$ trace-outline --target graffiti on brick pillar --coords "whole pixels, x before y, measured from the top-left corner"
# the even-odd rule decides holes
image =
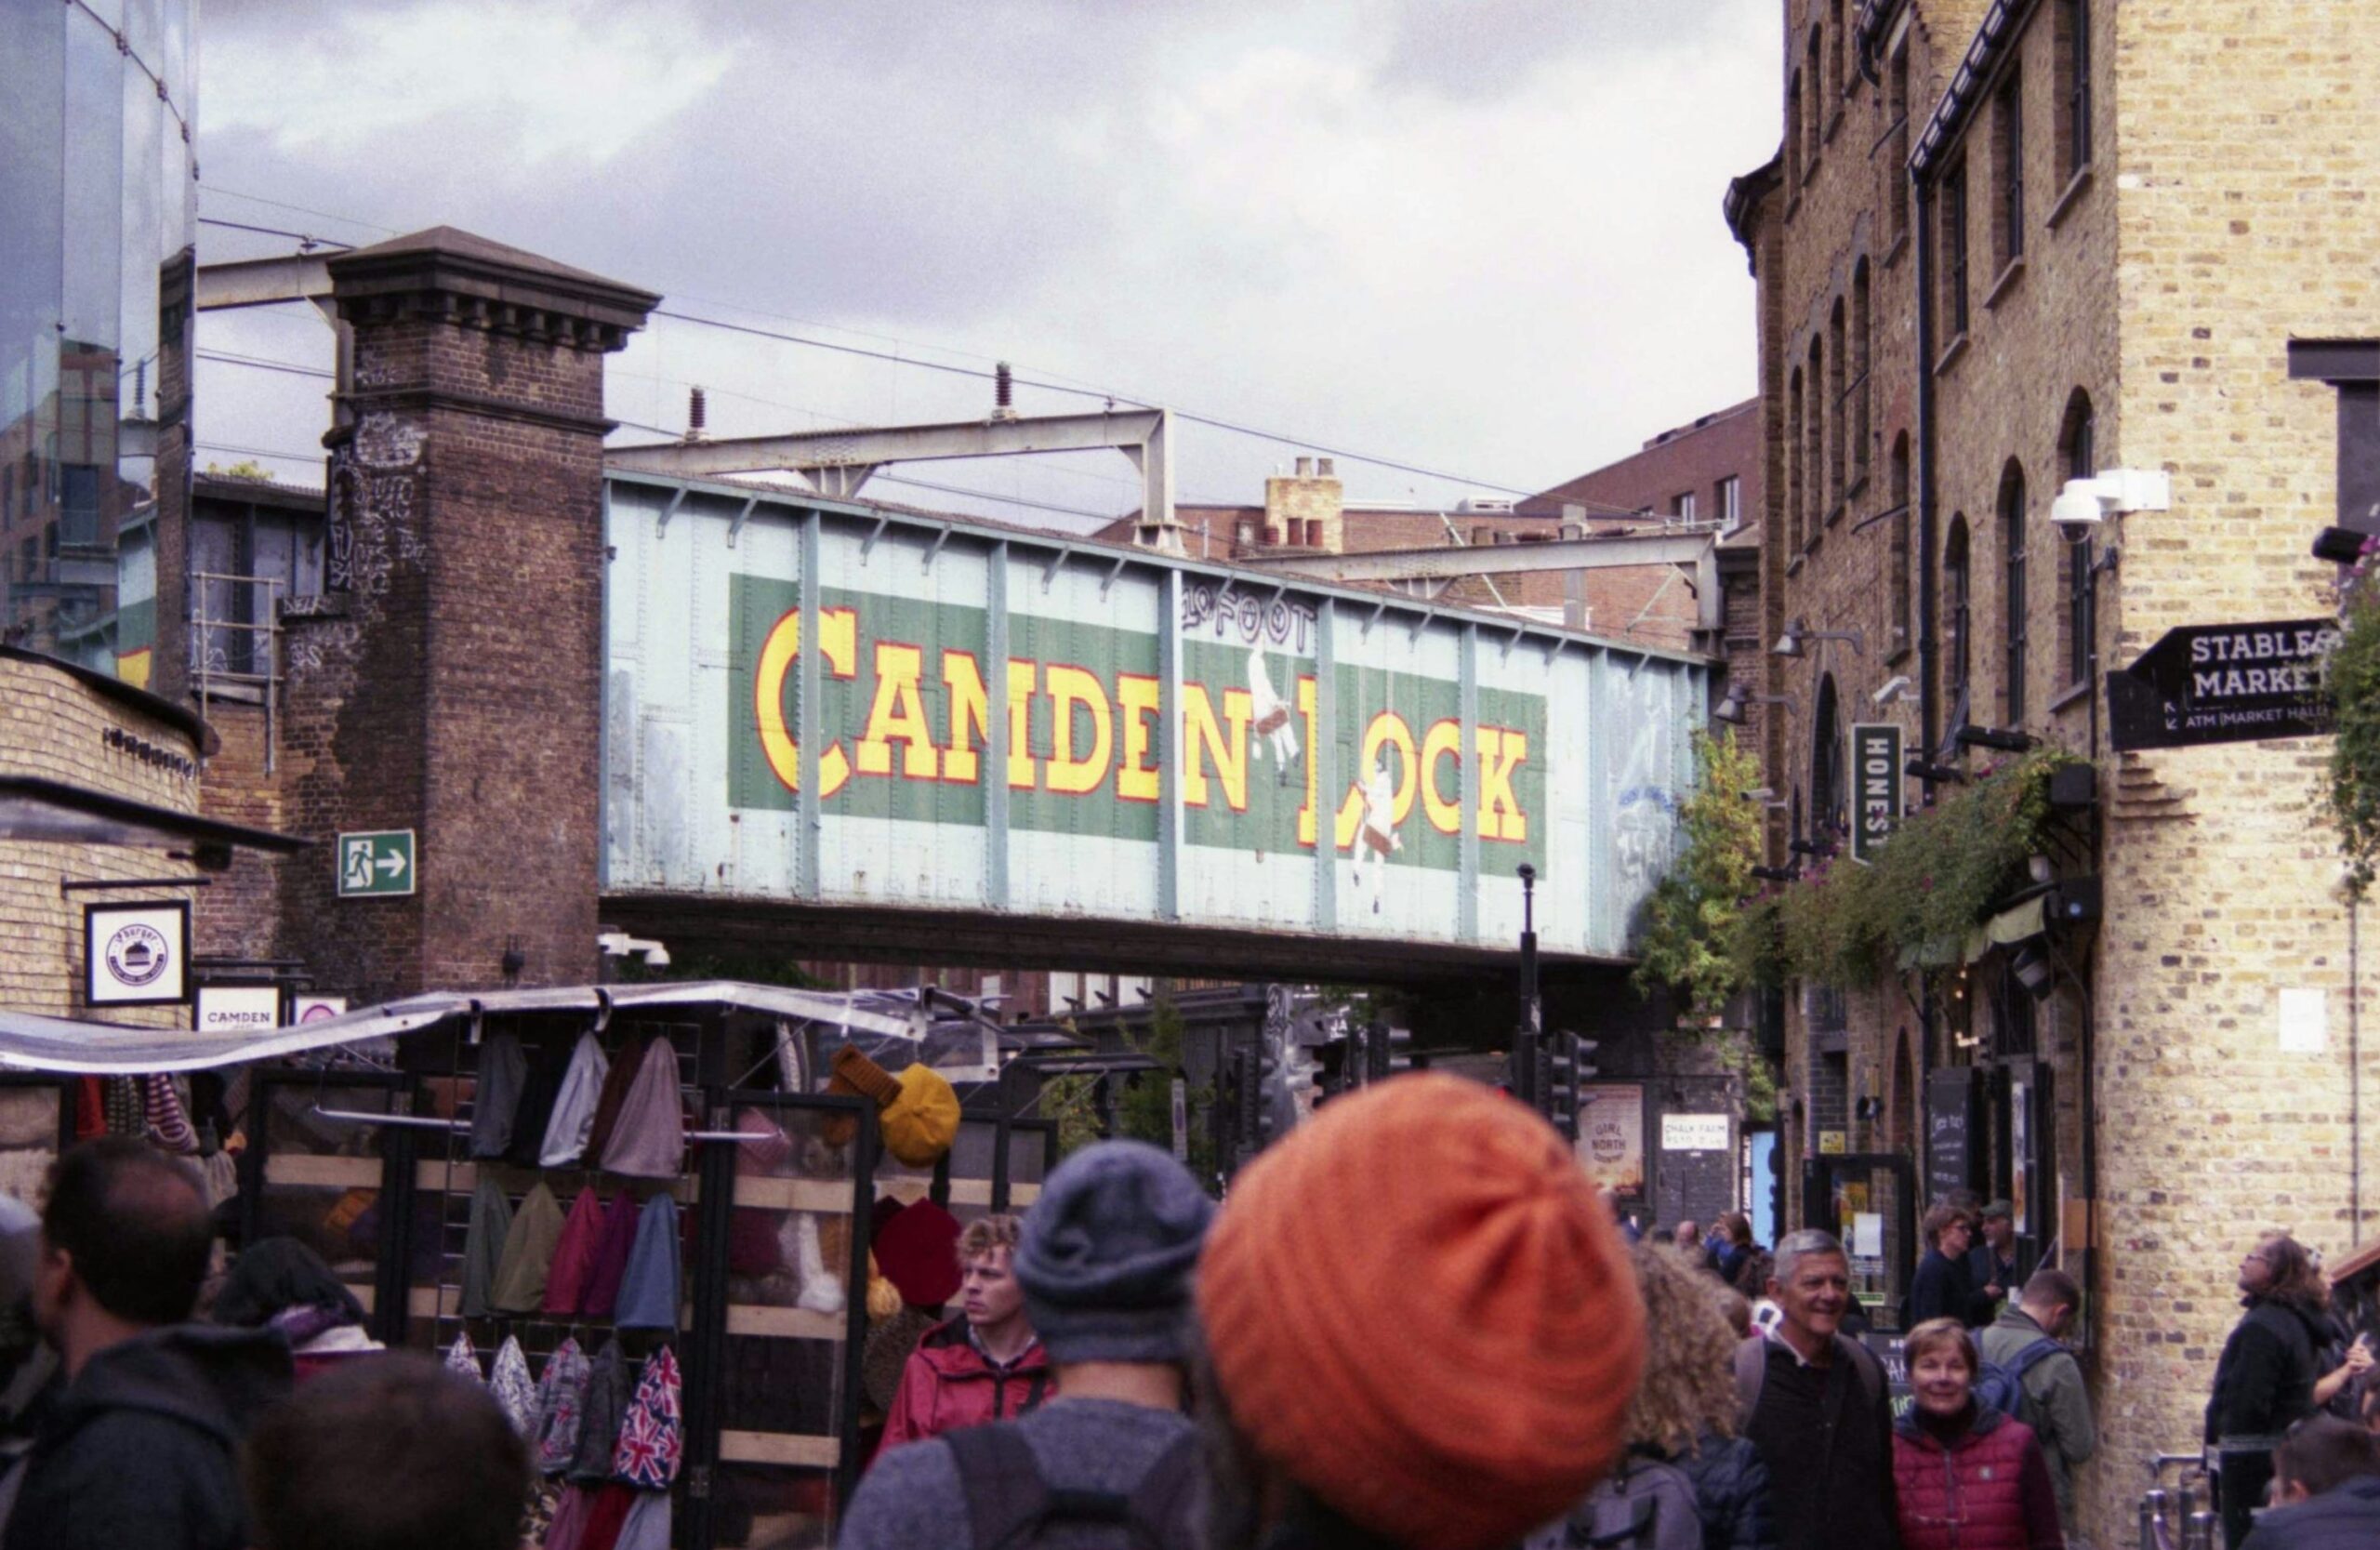
[[[327,592],[347,592],[354,590],[353,563],[354,529],[360,497],[359,481],[349,448],[342,446],[332,454],[326,528],[327,547],[324,584]]]

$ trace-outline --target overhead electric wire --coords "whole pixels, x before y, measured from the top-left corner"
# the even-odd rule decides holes
[[[1541,492],[1329,445],[1290,433],[1269,431],[1176,408],[1171,413],[1180,421],[1377,468],[1526,498]],[[996,371],[815,338],[665,309],[655,309],[654,316],[743,335],[980,380],[995,380]],[[1128,405],[1142,410],[1160,407],[1128,394],[1037,378],[1012,378],[1016,386]],[[353,245],[313,235],[201,217],[202,223],[344,248]],[[224,189],[227,194],[377,231],[391,230],[376,224]],[[1644,513],[1593,500],[1566,501],[1614,516],[1638,517]]]
[[[202,194],[218,194],[336,221],[393,235],[397,234],[397,230],[357,219],[226,188],[218,185],[202,183]]]
[[[287,238],[308,245],[334,247],[343,250],[351,249],[355,245],[331,238],[206,217],[198,217],[198,223],[252,233]]]

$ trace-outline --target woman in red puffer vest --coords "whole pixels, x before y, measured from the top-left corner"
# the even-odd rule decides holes
[[[2064,1544],[2051,1477],[2038,1441],[2030,1427],[1977,1399],[1972,1388],[1980,1365],[1977,1349],[1964,1325],[1953,1318],[1920,1323],[1904,1343],[1904,1355],[1916,1403],[1895,1427],[1894,1464],[1902,1550],[2063,1550]]]

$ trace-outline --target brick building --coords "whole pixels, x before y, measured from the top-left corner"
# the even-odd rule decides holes
[[[1725,523],[1721,581],[1737,611],[1748,618],[1756,603],[1757,517],[1763,488],[1757,400],[1722,409],[1650,438],[1639,452],[1525,499],[1471,498],[1443,510],[1405,504],[1347,503],[1333,458],[1300,457],[1289,473],[1268,477],[1263,505],[1183,505],[1175,509],[1186,550],[1194,557],[1251,563],[1314,552],[1347,553],[1532,543],[1565,537],[1610,537],[1687,523]],[[1711,650],[1718,645],[1703,635],[1694,577],[1682,566],[1645,565],[1585,571],[1486,574],[1436,583],[1433,594],[1467,606],[1511,609],[1601,635],[1675,650]],[[1138,520],[1135,512],[1097,531],[1106,542],[1132,542]]]
[[[2060,874],[2101,877],[2105,920],[2056,943],[2070,968],[2038,1004],[2017,984],[2005,948],[1956,971],[1897,974],[1872,987],[1795,986],[1788,1019],[1786,1172],[1797,1194],[1819,1146],[1926,1165],[1925,1119],[1969,1129],[1973,1188],[2027,1199],[2029,1239],[2082,1270],[2092,1297],[2086,1352],[2105,1441],[2082,1485],[2085,1529],[2104,1542],[2122,1531],[2154,1453],[2194,1450],[2215,1354],[2236,1313],[2232,1268],[2259,1228],[2281,1227],[2336,1257],[2370,1232],[2346,1161],[2360,1125],[2350,1106],[2351,929],[2320,800],[2327,744],[2303,739],[2119,755],[2109,748],[2100,682],[2179,625],[2323,616],[2334,608],[2330,571],[2306,552],[2337,495],[2339,410],[2327,385],[2291,379],[2291,343],[2380,334],[2371,253],[2380,224],[2366,197],[2380,162],[2368,11],[2351,3],[2120,7],[2106,0],[1787,0],[1780,154],[1729,190],[1727,214],[1757,272],[1765,486],[1762,632],[1855,635],[1764,659],[1762,690],[1792,697],[1764,737],[1780,866],[1791,840],[1830,848],[1844,828],[1843,732],[1849,722],[1895,722],[1911,749],[1964,768],[1960,725],[2024,732],[2092,761],[2097,801]],[[2170,475],[2171,509],[2123,511],[2070,545],[2047,514],[2067,480],[2120,468]],[[2279,1007],[2292,989],[2337,1033],[2284,1049]],[[1933,794],[1910,777],[1906,807]]]

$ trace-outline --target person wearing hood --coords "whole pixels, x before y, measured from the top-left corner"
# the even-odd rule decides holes
[[[985,1550],[1009,1544],[1130,1542],[1159,1550],[1192,1550],[1201,1470],[1197,1430],[1186,1411],[1192,1324],[1192,1276],[1214,1209],[1187,1170],[1167,1153],[1141,1142],[1112,1139],[1078,1151],[1051,1172],[1014,1239],[1012,1277],[1031,1328],[1046,1345],[1056,1379],[1049,1402],[1018,1419],[968,1426],[881,1455],[853,1500],[839,1540],[840,1550]],[[976,1282],[970,1278],[969,1314],[974,1317]],[[1093,1525],[1106,1531],[1100,1542],[1083,1538]]]
[[[2220,1451],[2216,1494],[2229,1543],[2244,1541],[2271,1480],[2271,1449],[2287,1427],[2317,1411],[2318,1354],[2328,1337],[2324,1289],[2308,1252],[2292,1238],[2277,1234],[2266,1238],[2243,1258],[2237,1281],[2245,1313],[2223,1346],[2204,1419],[2204,1440]]]
[[[1894,1469],[1901,1550],[2062,1550],[2065,1543],[2052,1478],[2037,1439],[2027,1425],[1985,1403],[1972,1391],[1980,1362],[1973,1338],[1960,1318],[1945,1316],[1912,1329],[1903,1348],[1915,1404],[1895,1424]]]
[[[289,1346],[278,1331],[188,1324],[208,1264],[214,1232],[203,1186],[186,1167],[135,1138],[104,1136],[66,1151],[54,1169],[42,1225],[33,1290],[35,1320],[60,1355],[66,1385],[34,1442],[1,1545],[7,1550],[239,1550],[252,1543],[237,1471],[238,1449],[258,1413],[291,1391]]]
[[[313,1250],[295,1238],[278,1237],[261,1240],[240,1254],[218,1290],[208,1316],[213,1323],[229,1327],[278,1330],[292,1349],[297,1377],[302,1381],[345,1361],[386,1349],[363,1328],[366,1314],[350,1288]]]

